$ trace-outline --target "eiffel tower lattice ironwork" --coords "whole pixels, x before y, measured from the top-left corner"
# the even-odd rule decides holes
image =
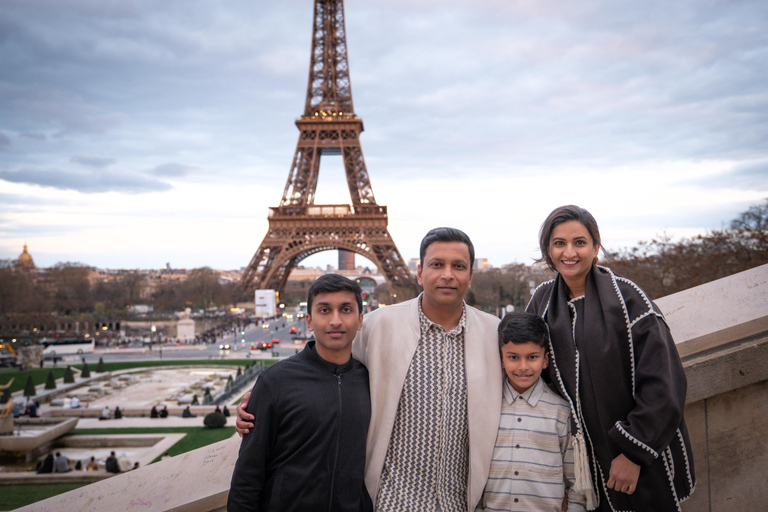
[[[362,120],[354,114],[347,56],[343,0],[315,0],[311,60],[304,113],[296,122],[300,135],[285,189],[279,206],[270,208],[268,231],[242,277],[241,286],[244,290],[265,289],[282,290],[292,269],[304,258],[322,251],[340,249],[360,254],[376,264],[392,289],[399,290],[403,298],[415,295],[418,287],[388,231],[387,207],[376,203],[363,157],[359,137],[364,128]],[[342,155],[352,205],[316,205],[314,201],[322,155]]]

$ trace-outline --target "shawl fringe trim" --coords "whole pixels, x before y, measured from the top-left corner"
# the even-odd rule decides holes
[[[571,438],[574,452],[575,491],[585,494],[586,500],[586,506],[587,510],[594,510],[597,506],[597,498],[594,490],[589,467],[589,462],[583,432],[579,432]]]

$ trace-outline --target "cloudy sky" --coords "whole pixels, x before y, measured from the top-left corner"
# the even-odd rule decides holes
[[[417,257],[419,240],[428,229],[442,224],[462,228],[472,236],[478,255],[497,265],[515,261],[530,263],[536,255],[538,227],[552,208],[571,202],[590,209],[600,224],[604,243],[610,250],[633,246],[663,232],[679,237],[724,227],[743,210],[768,198],[768,1],[702,0],[624,2],[528,0],[348,0],[345,6],[348,51],[355,112],[366,123],[361,142],[377,203],[388,206],[390,231],[405,259]],[[299,135],[293,121],[304,111],[314,2],[308,0],[211,2],[196,0],[3,0],[0,10],[0,259],[17,257],[26,241],[38,267],[68,261],[109,268],[239,268],[247,265],[266,233],[268,207],[279,204]],[[316,203],[350,203],[340,157],[323,157]],[[306,265],[336,263],[330,251],[303,261]]]

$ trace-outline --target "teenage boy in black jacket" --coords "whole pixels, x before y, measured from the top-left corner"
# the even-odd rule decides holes
[[[303,351],[266,369],[255,383],[247,411],[255,416],[254,427],[243,439],[232,479],[227,508],[228,512],[278,510],[282,512],[299,511],[359,512],[372,509],[371,501],[364,486],[366,437],[371,413],[367,368],[351,357],[351,344],[362,324],[362,299],[360,285],[339,275],[329,274],[317,279],[309,289],[307,327],[314,332],[315,341],[308,342]]]

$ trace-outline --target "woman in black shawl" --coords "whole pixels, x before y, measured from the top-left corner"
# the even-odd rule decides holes
[[[543,259],[558,275],[537,288],[527,309],[542,316],[549,326],[551,339],[550,380],[572,407],[577,483],[594,489],[590,507],[600,511],[678,511],[680,503],[692,494],[695,481],[689,438],[683,416],[686,391],[686,380],[681,361],[663,316],[657,307],[636,284],[597,264],[600,238],[596,221],[586,209],[571,205],[555,209],[542,225],[539,242]]]

